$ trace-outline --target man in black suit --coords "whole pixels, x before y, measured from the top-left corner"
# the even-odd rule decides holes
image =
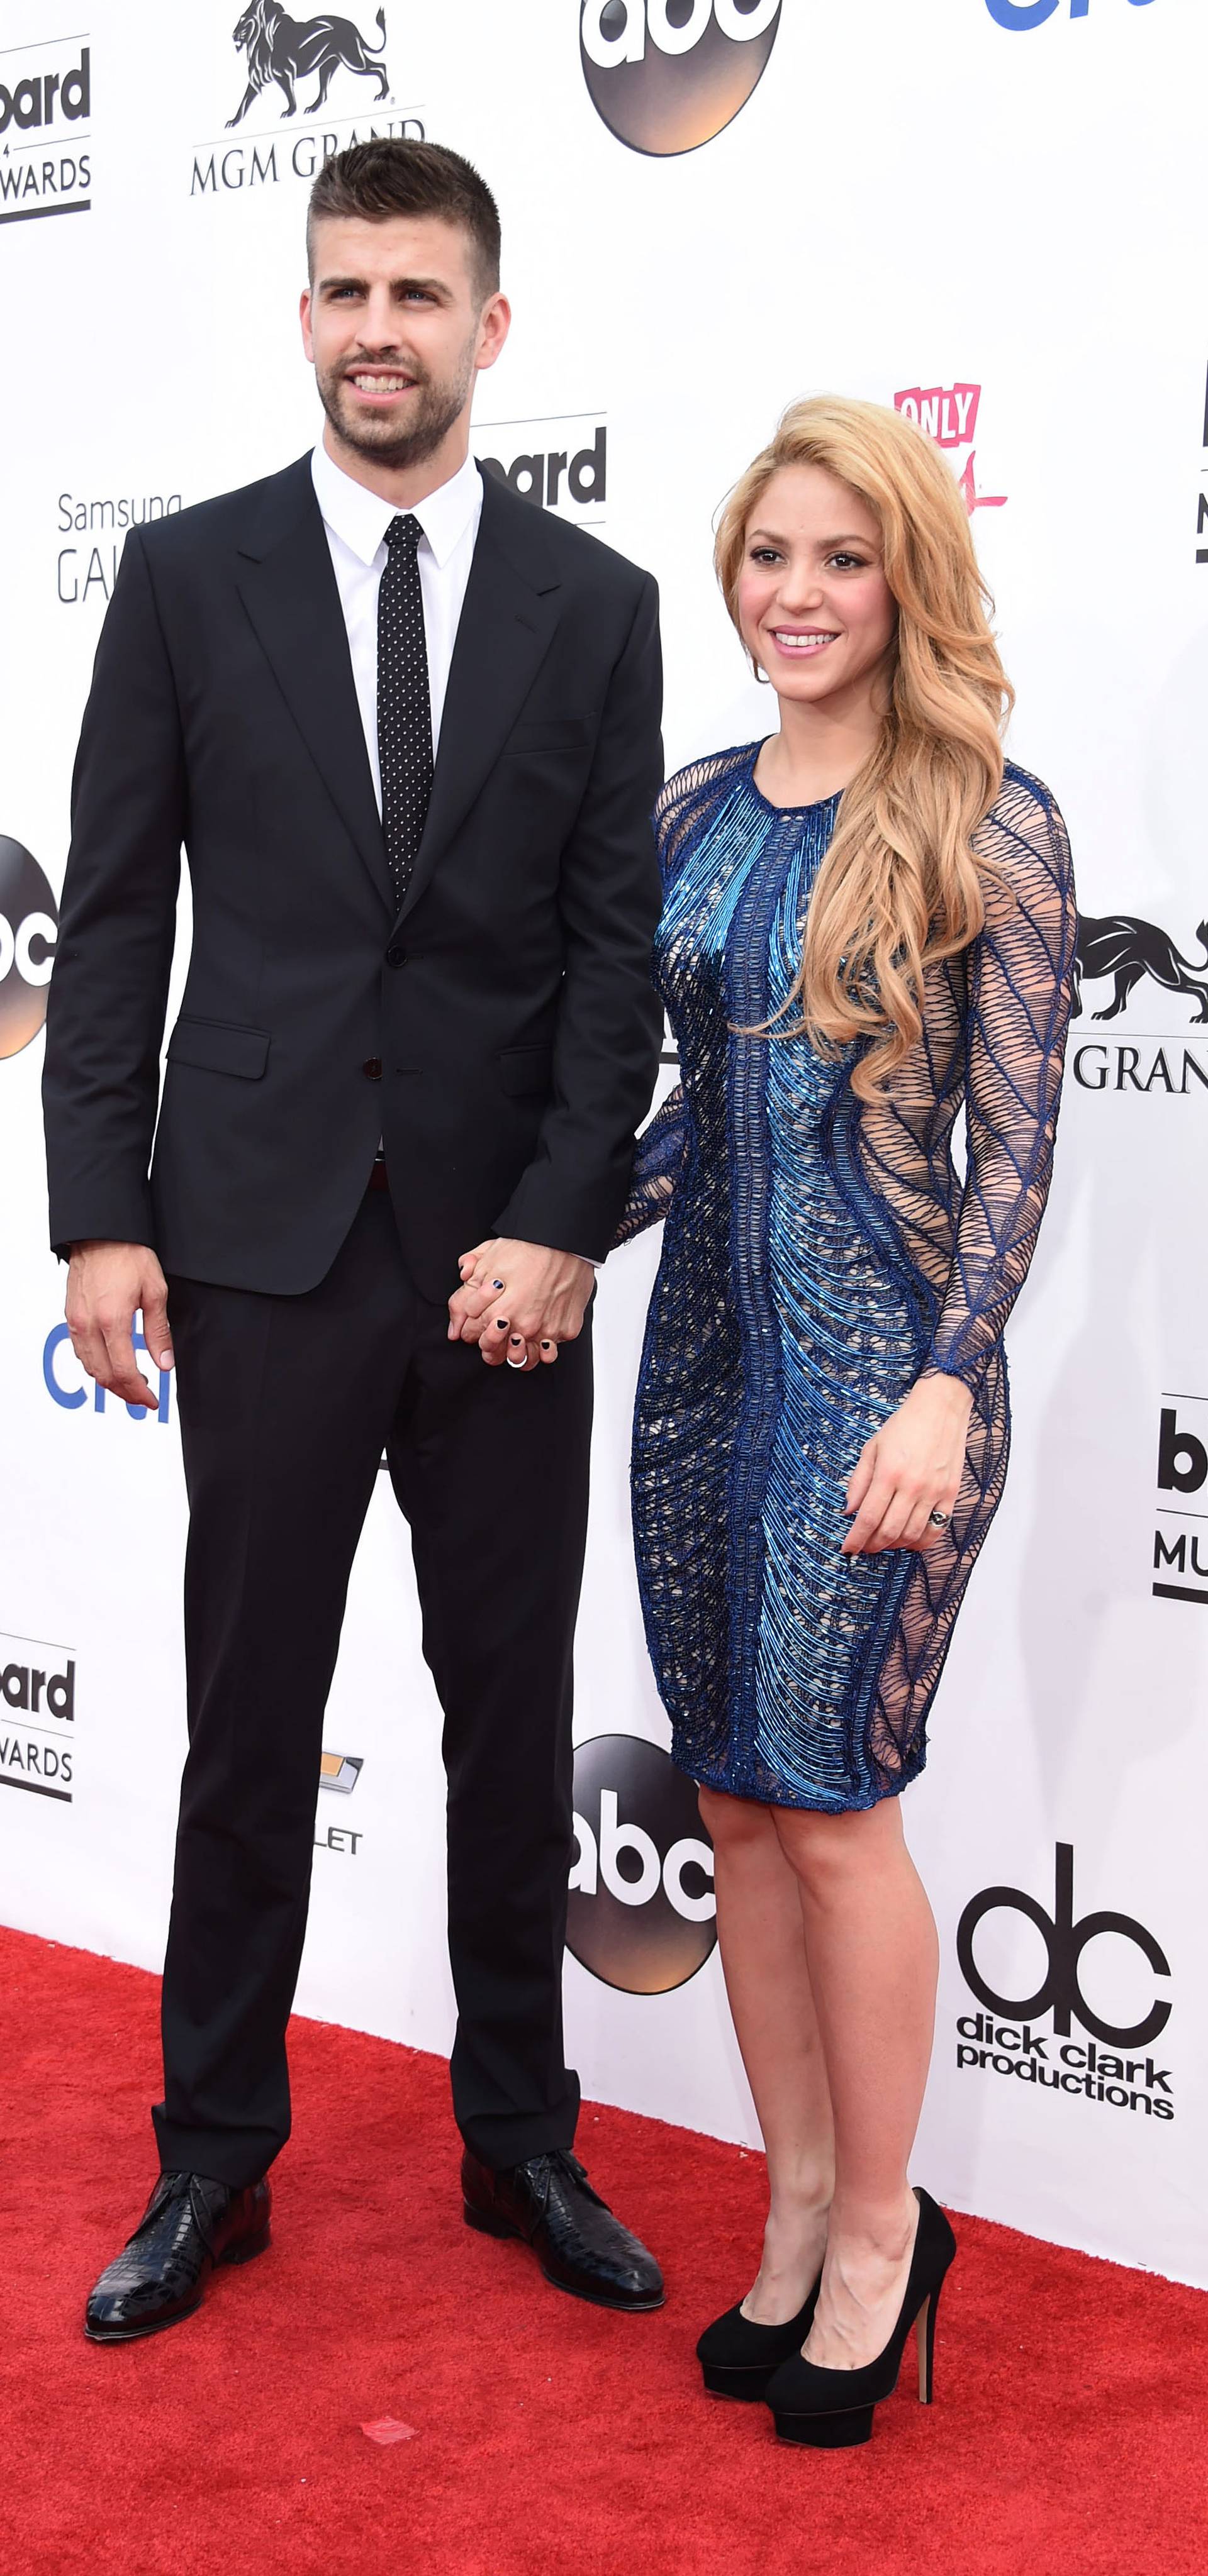
[[[304,1936],[322,1727],[351,1564],[384,1446],[412,1539],[427,1654],[443,1705],[448,1783],[450,1949],[459,2018],[451,2072],[468,2222],[533,2244],[548,2279],[587,2298],[639,2310],[661,2303],[659,2267],[597,2197],[572,2153],[579,2088],[562,2055],[561,1972],[571,1830],[571,1652],[584,1545],[591,1396],[589,1297],[625,1197],[634,1135],[653,1088],[660,1023],[647,969],[659,893],[649,814],[661,780],[657,598],[651,577],[478,472],[467,447],[473,384],[506,339],[496,206],[470,165],[440,147],[381,140],[329,160],[312,193],[303,330],[327,420],[313,459],[129,536],[101,641],[80,747],[44,1078],[53,1244],[70,1257],[67,1321],[84,1367],[127,1401],[151,1401],[131,1346],[136,1311],[153,1360],[175,1365],[190,1516],[185,1588],[189,1731],[163,1992],[164,2099],[154,2110],[162,2172],[143,2222],[89,2299],[86,2331],[105,2341],[156,2330],[195,2308],[214,2263],[247,2259],[268,2241],[268,2167],[290,2129],[285,2036]],[[193,954],[155,1121],[182,842],[193,883]]]

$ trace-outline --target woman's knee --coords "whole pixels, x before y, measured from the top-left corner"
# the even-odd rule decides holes
[[[771,1811],[765,1806],[701,1784],[698,1788],[698,1804],[701,1817],[714,1845],[729,1847],[742,1843],[760,1842],[775,1834]]]
[[[801,1810],[778,1809],[771,1811],[773,1823],[786,1856],[808,1892],[819,1897],[883,1871],[902,1839],[898,1802],[894,1799],[869,1810],[832,1814]]]

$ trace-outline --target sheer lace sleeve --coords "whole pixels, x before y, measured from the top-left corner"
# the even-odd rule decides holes
[[[666,1216],[683,1163],[687,1138],[687,1113],[682,1084],[677,1084],[652,1118],[638,1141],[628,1198],[612,1245],[615,1249]]]
[[[987,922],[969,957],[966,1031],[968,1164],[951,1269],[926,1368],[973,1382],[1002,1330],[1029,1269],[1048,1193],[1069,1016],[1077,920],[1068,839],[1060,813],[1045,789],[1019,772],[1008,771],[1002,791],[983,829],[983,846],[1000,873],[987,884]]]

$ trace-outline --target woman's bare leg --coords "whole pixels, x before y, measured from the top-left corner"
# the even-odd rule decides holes
[[[798,1881],[768,1807],[702,1788],[700,1810],[714,1843],[719,1940],[730,2006],[767,2153],[769,2204],[760,2270],[742,2310],[754,2323],[785,2323],[799,2311],[822,2266],[834,2172],[834,2138],[825,2066],[807,1959]]]
[[[835,2138],[835,2186],[819,2304],[805,2351],[811,2361],[830,2368],[859,2367],[883,2350],[901,2308],[918,2211],[906,2177],[931,2056],[939,1948],[931,1909],[903,1838],[899,1799],[889,1798],[868,1812],[828,1815],[779,1808],[771,1811],[780,1844],[797,1877],[810,1980],[825,2059]]]

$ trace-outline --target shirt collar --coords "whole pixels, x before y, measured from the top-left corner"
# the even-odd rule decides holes
[[[384,542],[386,529],[398,512],[397,504],[383,498],[349,476],[335,463],[320,440],[312,454],[312,479],[324,522],[365,566],[369,568]],[[437,565],[443,567],[469,528],[476,529],[482,506],[482,477],[472,453],[452,477],[414,506],[413,511]]]

